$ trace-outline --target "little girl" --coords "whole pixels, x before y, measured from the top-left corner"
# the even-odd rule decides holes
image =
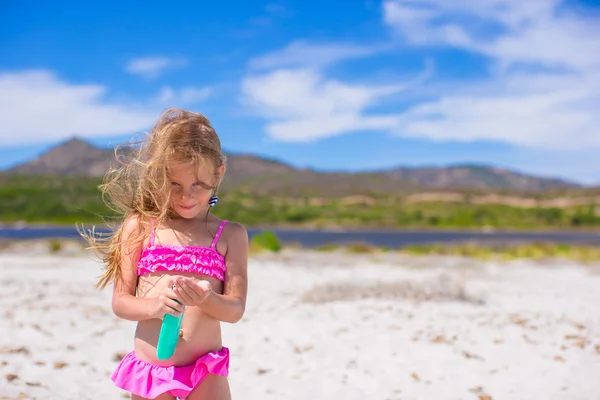
[[[138,321],[133,350],[123,358],[111,377],[117,386],[132,393],[132,399],[173,399],[177,398],[218,400],[231,398],[228,381],[229,351],[222,344],[220,322],[236,323],[244,314],[247,292],[248,235],[243,225],[218,219],[209,209],[217,202],[216,192],[226,171],[225,159],[218,136],[208,120],[201,114],[170,108],[163,113],[147,138],[131,159],[120,168],[110,172],[101,188],[110,205],[125,216],[118,230],[103,241],[91,235],[85,236],[101,254],[107,268],[97,284],[101,288],[114,282],[112,308],[117,316],[127,320]],[[158,360],[156,348],[164,314],[175,316],[184,315],[175,353],[168,360]]]

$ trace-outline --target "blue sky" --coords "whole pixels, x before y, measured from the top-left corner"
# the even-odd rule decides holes
[[[227,152],[250,153],[320,170],[368,170],[407,166],[441,166],[470,163],[491,165],[543,176],[559,177],[587,184],[600,184],[600,40],[600,1],[516,0],[408,0],[317,2],[292,0],[267,2],[179,2],[171,5],[136,2],[16,2],[0,5],[4,22],[0,30],[0,169],[16,165],[75,135],[101,146],[115,145],[150,127],[162,109],[175,106],[202,112],[213,122]]]

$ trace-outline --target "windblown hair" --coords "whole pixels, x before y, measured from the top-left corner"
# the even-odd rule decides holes
[[[226,163],[226,157],[222,151],[219,137],[206,117],[198,113],[172,108],[163,112],[149,134],[142,141],[131,143],[132,149],[120,153],[122,146],[115,148],[115,156],[119,166],[108,171],[104,178],[103,184],[99,186],[103,200],[118,216],[118,226],[110,234],[102,236],[93,230],[87,234],[79,231],[106,266],[104,272],[97,283],[97,287],[102,288],[118,279],[121,274],[121,264],[125,256],[123,248],[132,241],[143,241],[144,235],[152,224],[161,223],[169,214],[171,186],[167,166],[173,163],[190,163],[199,168],[207,161],[212,165],[214,175],[218,176],[217,168]],[[124,224],[131,218],[137,218],[138,230],[128,238],[122,238]],[[212,194],[217,192],[220,182],[216,181]]]

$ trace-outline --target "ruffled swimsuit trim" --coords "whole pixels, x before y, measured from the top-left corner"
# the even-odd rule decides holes
[[[224,257],[216,251],[216,245],[227,221],[223,220],[210,247],[194,246],[166,246],[154,244],[155,233],[153,228],[151,234],[149,247],[144,249],[137,266],[137,270],[138,276],[154,272],[163,271],[188,272],[210,276],[224,282],[225,277],[226,265]]]
[[[224,257],[215,250],[211,248],[204,247],[180,246],[168,246],[154,245],[146,248],[143,252],[138,264],[138,276],[154,272],[163,271],[189,272],[201,274],[213,277],[222,281],[224,280],[226,268],[225,264]]]
[[[230,357],[228,348],[222,347],[220,351],[210,352],[202,356],[193,364],[182,366],[159,366],[138,358],[132,350],[121,361],[111,377],[116,386],[129,392],[145,398],[154,398],[166,392],[176,397],[185,398],[205,379],[208,374],[212,374],[227,377],[228,375]]]

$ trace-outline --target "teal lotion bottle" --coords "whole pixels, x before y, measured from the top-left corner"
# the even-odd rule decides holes
[[[184,313],[180,313],[178,317],[168,314],[164,316],[159,335],[157,346],[157,358],[161,360],[166,360],[172,356],[179,340],[179,335]]]

